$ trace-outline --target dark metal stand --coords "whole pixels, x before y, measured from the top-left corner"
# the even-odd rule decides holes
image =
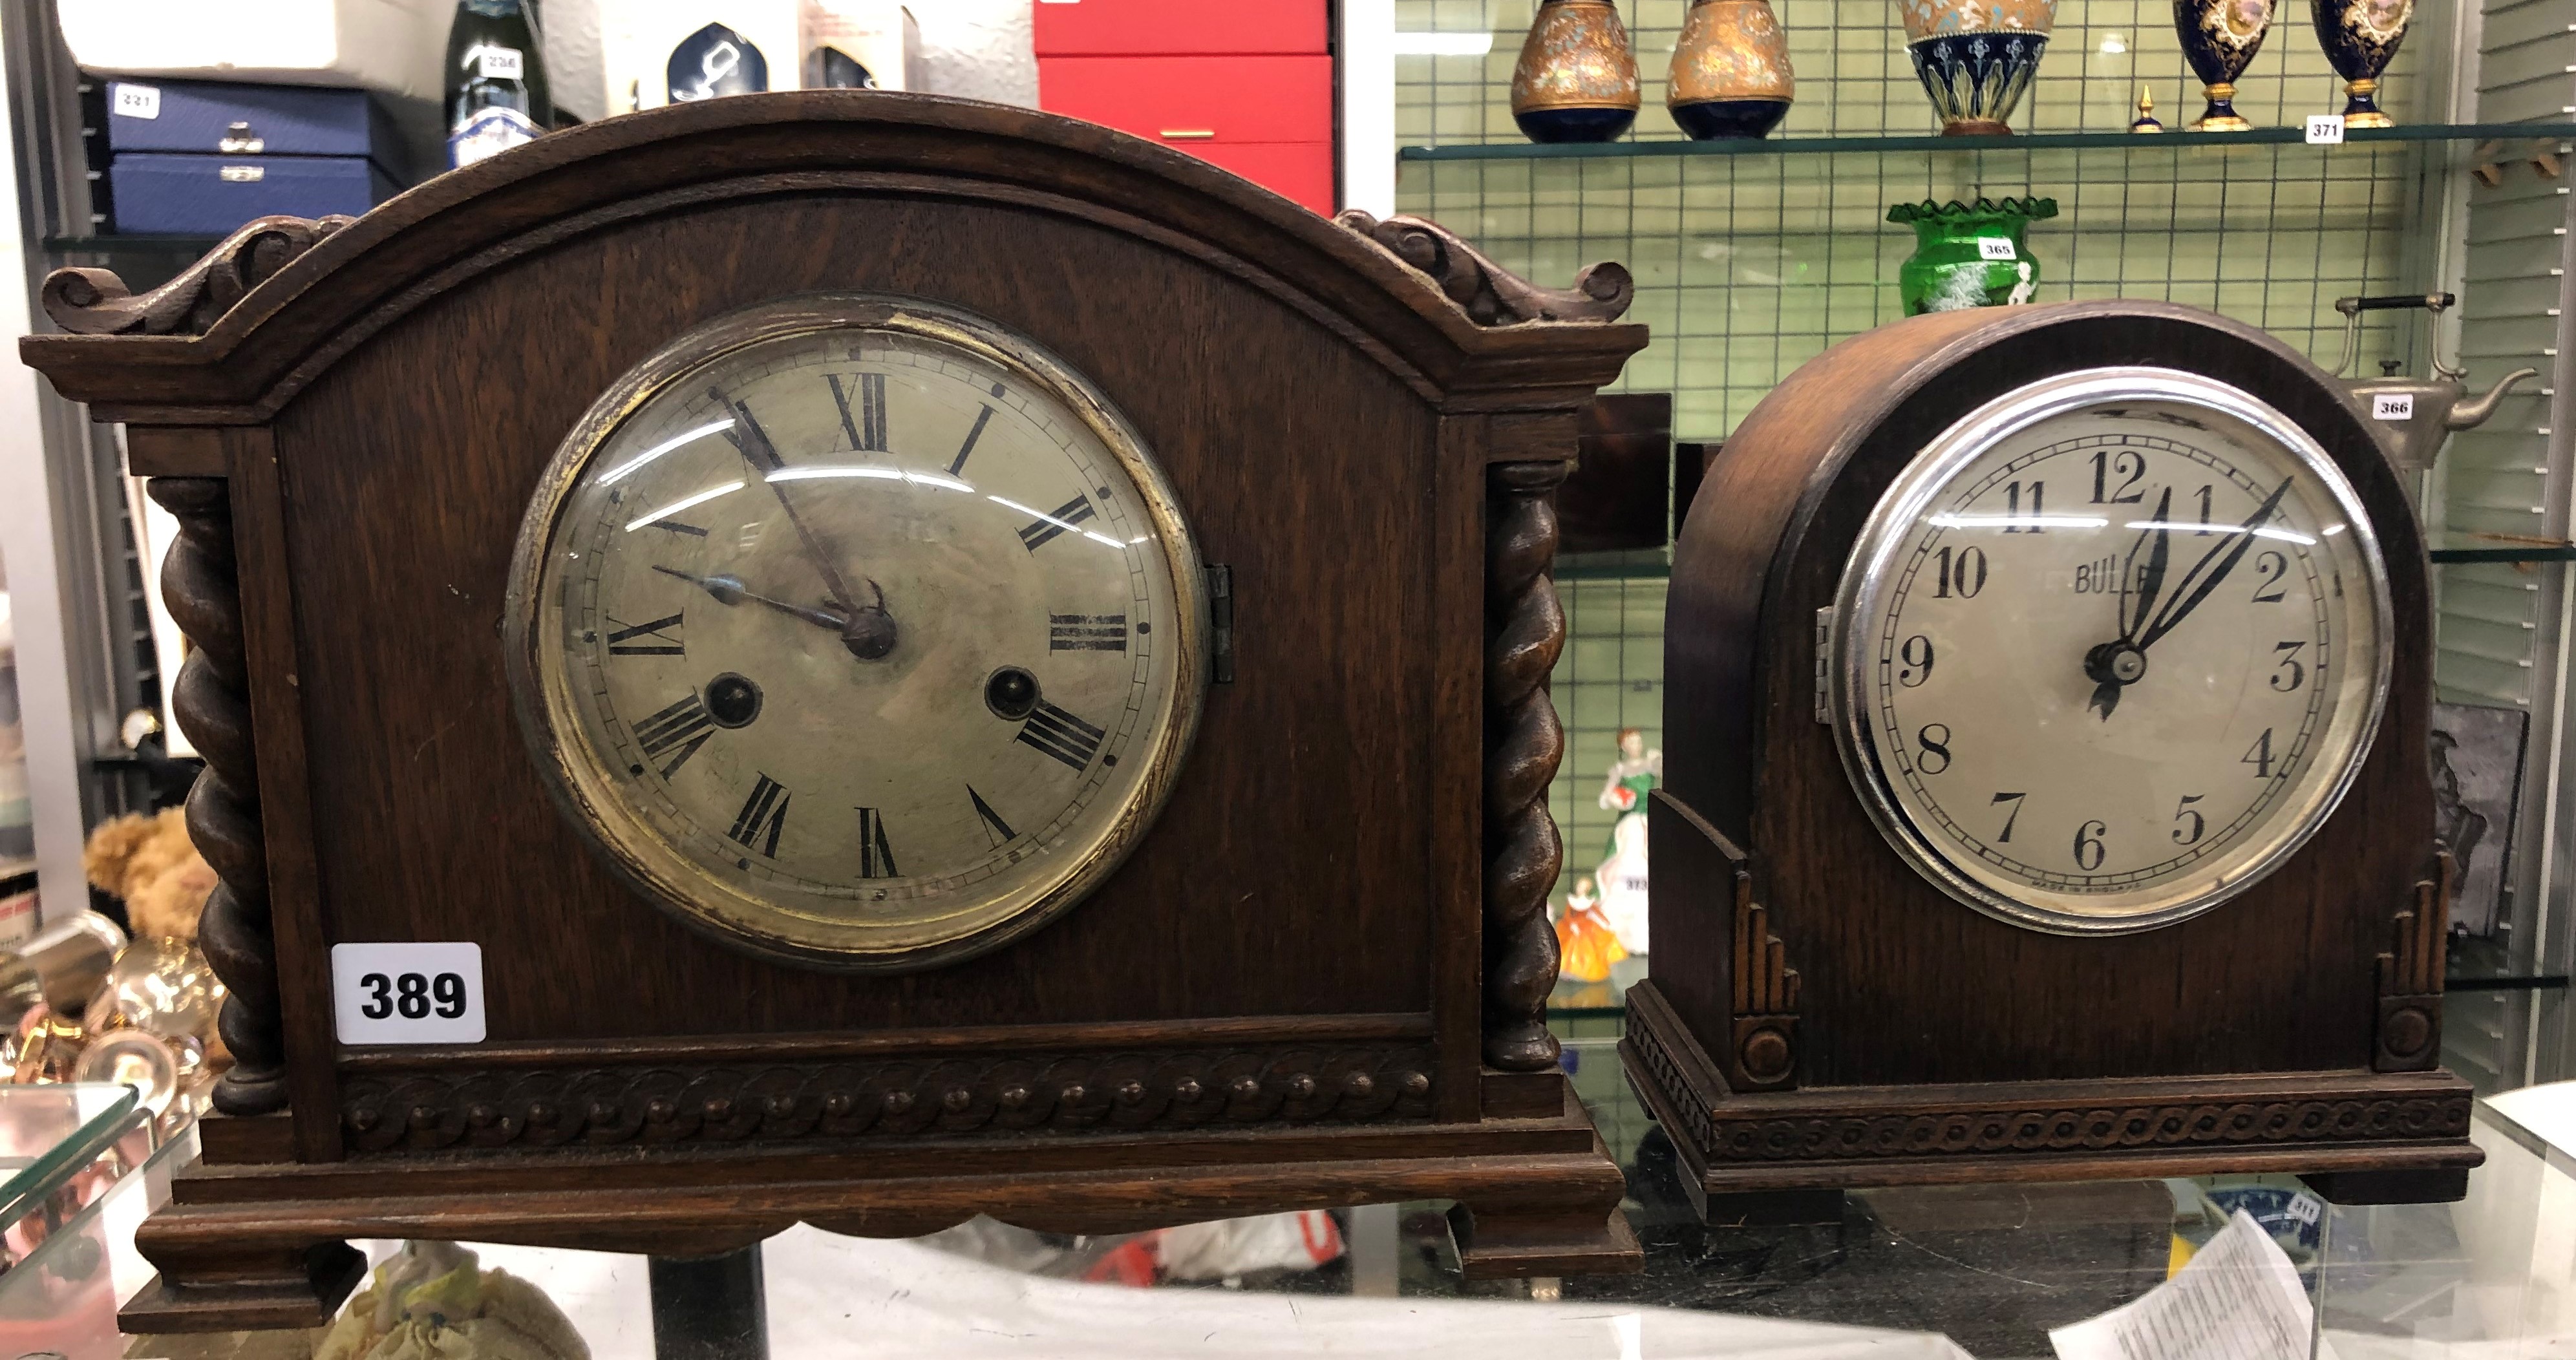
[[[758,1243],[727,1254],[694,1258],[651,1257],[647,1264],[657,1360],[768,1360],[763,1274]]]

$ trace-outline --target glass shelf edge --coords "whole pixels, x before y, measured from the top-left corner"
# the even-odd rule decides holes
[[[2303,128],[2282,126],[2231,133],[2172,132],[2154,137],[2121,132],[2036,133],[2003,136],[1947,137],[1934,134],[1691,141],[1673,139],[1585,144],[1548,144],[1497,142],[1404,146],[1397,152],[1401,161],[1538,160],[1697,156],[1741,156],[1911,151],[1985,151],[2074,149],[2129,146],[2145,148],[2304,144]],[[2576,123],[2542,124],[2432,124],[2349,130],[2345,144],[2541,139],[2576,139]]]
[[[2428,555],[2434,564],[2508,564],[2566,562],[2576,562],[2576,545],[2555,547],[2444,548],[2430,549]]]
[[[2516,547],[2434,548],[2427,555],[2435,565],[2466,564],[2515,564],[2576,562],[2576,545]],[[1668,579],[1671,573],[1670,563],[1609,563],[1562,559],[1556,561],[1550,576],[1556,581],[1649,580]]]
[[[104,234],[85,237],[45,237],[42,242],[43,251],[53,255],[76,254],[92,255],[128,252],[198,256],[207,253],[227,238],[219,236],[132,234]]]
[[[2482,978],[2472,975],[2446,977],[2444,989],[2449,992],[2468,993],[2507,993],[2568,989],[2571,979],[2563,974]],[[1623,1003],[1604,1006],[1550,1006],[1546,1013],[1550,1021],[1624,1019],[1626,1008]]]

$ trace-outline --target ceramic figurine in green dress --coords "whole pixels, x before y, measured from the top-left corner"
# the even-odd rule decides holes
[[[1610,766],[1597,804],[1618,814],[1595,875],[1598,882],[1602,913],[1628,954],[1642,955],[1648,952],[1647,797],[1661,781],[1662,751],[1648,748],[1641,730],[1631,727],[1620,731],[1618,757]]]
[[[1645,817],[1647,795],[1659,784],[1662,768],[1662,751],[1647,749],[1641,728],[1628,727],[1618,733],[1619,758],[1610,766],[1598,803],[1602,809],[1619,813],[1622,821],[1628,816]],[[1615,820],[1613,830],[1605,843],[1604,854],[1613,854],[1618,848]]]

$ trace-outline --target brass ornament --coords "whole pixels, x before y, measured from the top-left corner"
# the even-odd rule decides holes
[[[1782,27],[1767,0],[1693,0],[1669,67],[1667,108],[1678,126],[1696,140],[1767,136],[1785,116],[1794,99],[1795,84]]]
[[[1542,0],[1515,68],[1510,86],[1510,103],[1516,124],[1531,140],[1544,143],[1613,141],[1628,130],[1640,105],[1640,80],[1627,33],[1612,0]]]

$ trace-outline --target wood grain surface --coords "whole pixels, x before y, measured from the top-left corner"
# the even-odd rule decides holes
[[[698,208],[560,246],[442,295],[317,379],[278,421],[311,748],[316,832],[330,941],[473,939],[483,945],[491,1038],[499,1040],[1430,1009],[1429,855],[1431,526],[1425,522],[1437,417],[1381,367],[1259,291],[1123,235],[1049,215],[933,201],[817,197]],[[1124,868],[1068,917],[1016,946],[930,974],[873,978],[823,974],[706,946],[613,880],[547,802],[505,700],[496,630],[516,521],[553,446],[601,389],[670,337],[743,304],[825,287],[937,296],[1029,335],[1099,384],[1136,424],[1164,466],[1206,557],[1234,571],[1236,683],[1211,688],[1197,745],[1164,813]],[[603,324],[569,327],[551,321],[566,298],[594,299]]]

